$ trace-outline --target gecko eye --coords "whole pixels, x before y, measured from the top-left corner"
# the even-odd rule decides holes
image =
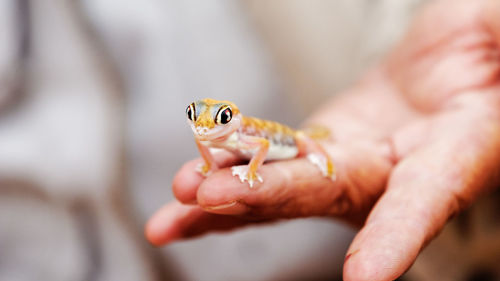
[[[229,106],[224,106],[220,108],[216,116],[215,122],[218,124],[226,124],[230,122],[232,118],[232,112]]]
[[[189,120],[194,121],[195,121],[195,108],[194,103],[192,103],[187,107],[186,112],[186,114]]]

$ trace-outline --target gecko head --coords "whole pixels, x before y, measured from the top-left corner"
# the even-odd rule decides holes
[[[196,138],[203,140],[209,141],[224,140],[237,130],[240,126],[241,122],[241,115],[238,108],[233,103],[226,101],[221,101],[210,99],[204,99],[192,103],[186,108],[186,112],[188,124],[190,125]]]

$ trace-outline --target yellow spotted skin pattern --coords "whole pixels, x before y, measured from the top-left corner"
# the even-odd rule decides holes
[[[243,134],[245,135],[261,137],[266,139],[273,143],[282,145],[295,146],[297,142],[295,142],[297,131],[296,131],[285,125],[273,121],[263,120],[258,118],[252,117],[247,117],[243,116],[242,121],[242,125],[239,130]]]
[[[233,175],[238,177],[243,182],[247,181],[251,188],[259,182],[264,182],[258,171],[259,167],[267,160],[280,160],[294,158],[304,154],[311,162],[318,167],[323,175],[333,180],[336,178],[334,166],[328,154],[314,138],[313,135],[325,135],[325,129],[315,130],[316,134],[312,132],[295,130],[280,123],[242,115],[238,107],[230,101],[223,101],[206,98],[192,103],[186,108],[187,120],[194,134],[197,145],[204,162],[196,169],[201,173],[206,176],[218,169],[209,148],[222,148],[250,161],[248,165],[232,167]]]

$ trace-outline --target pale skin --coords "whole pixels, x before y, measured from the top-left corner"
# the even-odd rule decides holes
[[[205,179],[193,169],[203,160],[197,159],[185,164],[177,174],[173,182],[173,189],[178,201],[165,205],[151,218],[146,227],[146,236],[152,244],[161,245],[215,231],[233,230],[243,226],[285,218],[324,216],[338,218],[361,228],[347,252],[343,276],[345,280],[393,280],[405,272],[428,242],[434,238],[450,218],[474,202],[477,197],[500,186],[500,16],[500,2],[495,0],[446,0],[432,2],[417,17],[406,36],[380,64],[368,72],[360,82],[338,98],[334,99],[306,121],[312,123],[320,123],[330,128],[335,138],[335,142],[324,142],[323,147],[335,161],[338,179],[334,182],[316,173],[317,169],[304,158],[268,163],[259,168],[264,181],[258,189],[251,189],[231,175],[229,167],[240,161],[227,153],[215,155],[214,159],[220,169]]]

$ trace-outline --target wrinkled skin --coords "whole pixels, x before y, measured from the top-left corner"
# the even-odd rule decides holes
[[[344,280],[393,280],[406,271],[426,244],[439,233],[448,219],[471,204],[481,194],[500,186],[500,0],[445,0],[432,3],[419,14],[406,36],[380,64],[366,74],[359,83],[340,97],[333,100],[306,122],[328,125],[336,140],[324,144],[337,166],[339,179],[334,183],[321,176],[317,169],[304,158],[265,164],[260,170],[265,182],[252,190],[232,176],[229,168],[224,168],[205,179],[194,171],[201,159],[194,160],[184,165],[174,178],[173,189],[178,200],[186,205],[175,202],[167,204],[151,218],[146,227],[146,236],[152,244],[159,245],[213,231],[229,230],[248,225],[285,218],[316,216],[332,216],[361,227],[347,253],[344,268]],[[225,167],[235,164],[237,160],[228,154],[217,154],[218,165]]]

